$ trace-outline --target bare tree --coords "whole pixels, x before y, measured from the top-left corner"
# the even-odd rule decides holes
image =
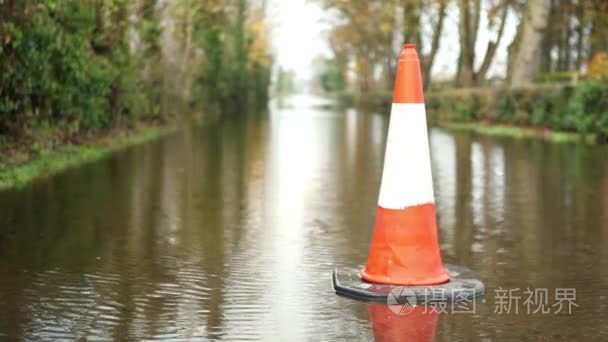
[[[413,43],[417,44],[418,49],[421,60],[423,83],[425,90],[430,85],[431,79],[431,71],[435,58],[440,46],[440,39],[443,32],[443,28],[448,0],[435,0],[431,1],[417,0],[402,0],[403,19],[402,34],[404,43]],[[432,28],[432,33],[430,37],[430,50],[428,54],[423,54],[424,46],[423,41],[424,41],[422,32],[423,28],[426,23],[423,19],[423,13],[432,13],[429,24]],[[432,9],[436,6],[436,12]],[[393,83],[392,77],[391,82],[391,88]],[[394,69],[394,64],[391,68]]]
[[[460,43],[460,51],[458,77],[459,84],[465,87],[475,86],[484,80],[493,60],[498,46],[503,36],[506,19],[510,2],[509,0],[502,1],[490,9],[488,16],[491,27],[494,23],[494,13],[499,13],[499,21],[496,40],[489,42],[480,68],[476,71],[474,67],[476,59],[475,48],[479,29],[481,8],[481,0],[459,0],[458,4],[460,15],[459,27]]]

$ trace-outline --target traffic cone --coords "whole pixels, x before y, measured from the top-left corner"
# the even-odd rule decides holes
[[[420,65],[415,44],[405,44],[400,54],[397,69],[382,179],[378,204],[374,233],[366,266],[361,272],[361,277],[366,281],[373,283],[399,285],[432,285],[446,283],[451,279],[442,262],[438,242],[436,218],[425,108]]]
[[[370,301],[383,301],[387,303],[405,301],[419,306],[438,301],[455,303],[472,300],[485,293],[485,286],[476,274],[466,267],[443,264],[439,250],[425,108],[419,61],[414,44],[405,44],[399,57],[381,186],[374,233],[366,266],[339,267],[334,270],[332,277],[333,288],[339,295]],[[395,285],[404,285],[395,295]],[[442,294],[437,298],[428,295],[435,293]]]

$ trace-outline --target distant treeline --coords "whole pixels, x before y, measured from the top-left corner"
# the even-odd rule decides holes
[[[63,138],[82,133],[101,131],[143,120],[164,120],[169,113],[204,112],[233,112],[238,108],[264,106],[267,100],[271,61],[263,8],[254,6],[247,0],[204,0],[1,0],[0,5],[0,140],[15,139],[51,132],[60,132]]]
[[[598,140],[604,142],[608,141],[608,0],[376,0],[362,1],[316,0],[332,13],[336,19],[329,33],[329,40],[334,55],[319,62],[319,84],[324,91],[337,94],[341,104],[353,104],[388,112],[394,83],[395,63],[401,48],[399,42],[412,42],[417,44],[430,119],[438,121],[467,122],[480,122],[524,126],[596,135]],[[454,75],[431,74],[438,52],[449,48],[455,68]],[[507,57],[506,74],[492,76],[490,72],[498,53]],[[452,23],[455,14],[458,41],[445,42],[446,26]],[[515,36],[506,42],[505,29],[509,19],[515,27]],[[491,37],[480,53],[481,39],[484,35]]]
[[[417,43],[420,56],[425,89],[432,83],[442,88],[472,88],[498,83],[514,87],[543,82],[555,83],[556,78],[567,78],[569,74],[585,74],[592,64],[605,66],[608,59],[608,1],[604,0],[372,0],[363,1],[315,0],[327,9],[334,20],[328,36],[333,56],[321,63],[320,85],[327,91],[347,91],[356,95],[393,90],[395,64],[402,42]],[[456,75],[430,75],[438,52],[449,48],[456,68]],[[508,55],[506,76],[493,79],[490,71],[498,54]],[[508,42],[505,33],[508,21],[516,25],[515,37]],[[458,37],[456,42],[445,42],[446,29],[457,29]],[[608,76],[608,67],[596,71]],[[486,44],[480,37],[491,36]],[[457,26],[448,28],[453,22],[454,14]]]

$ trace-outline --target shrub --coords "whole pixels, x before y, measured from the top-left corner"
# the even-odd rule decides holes
[[[113,88],[119,79],[126,79],[130,72],[123,61],[113,56],[127,54],[117,46],[110,54],[97,54],[92,51],[91,44],[95,37],[94,30],[94,9],[85,2],[67,0],[61,2],[51,1],[38,3],[30,15],[17,16],[0,25],[0,33],[4,33],[6,42],[0,51],[0,60],[2,64],[2,72],[0,78],[0,133],[15,134],[46,122],[55,122],[58,126],[71,123],[80,130],[97,130],[107,127],[112,119],[113,104],[111,100]],[[127,104],[126,100],[118,110],[123,112]]]
[[[608,79],[608,52],[599,52],[594,55],[589,65],[587,76],[591,79],[600,80],[604,79],[604,80]]]
[[[604,135],[608,135],[608,82],[592,80],[584,82],[578,84],[575,89],[564,118],[568,126],[581,133],[595,133]]]

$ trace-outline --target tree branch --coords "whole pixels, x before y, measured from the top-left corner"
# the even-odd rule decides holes
[[[501,16],[501,21],[498,32],[497,37],[495,42],[489,41],[485,56],[479,71],[477,72],[476,79],[480,81],[484,80],[487,72],[492,62],[499,44],[503,35],[508,9],[507,4],[503,4],[503,10]]]
[[[430,84],[431,80],[430,76],[435,57],[439,49],[440,39],[442,34],[444,19],[445,18],[447,2],[441,2],[438,11],[438,18],[435,26],[434,33],[432,39],[431,46],[431,50],[425,61],[423,68],[423,84],[425,91]]]

